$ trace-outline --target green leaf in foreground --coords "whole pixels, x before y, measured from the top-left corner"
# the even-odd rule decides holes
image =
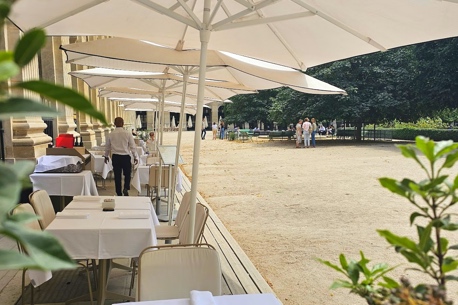
[[[20,68],[13,60],[14,53],[7,51],[0,51],[0,81],[5,81],[12,77],[16,75],[20,72]]]
[[[37,93],[49,99],[52,99],[69,106],[75,109],[83,112],[99,120],[103,123],[107,125],[108,124],[103,114],[95,109],[93,105],[82,95],[76,92],[71,89],[46,82],[40,81],[28,81],[14,85],[17,87],[29,90]]]
[[[39,115],[40,116],[57,116],[58,112],[51,108],[38,102],[33,101],[28,99],[18,97],[8,98],[5,102],[0,102],[0,119],[6,119],[10,117]]]
[[[45,32],[41,29],[33,29],[26,32],[22,38],[18,42],[15,49],[14,56],[14,61],[21,67],[23,67],[29,63],[40,51],[42,47],[44,47],[46,40],[46,36]]]
[[[27,266],[27,268],[46,270],[54,270],[75,268],[76,264],[67,254],[54,236],[45,231],[38,231],[27,228],[23,222],[18,222],[11,220],[9,220],[4,222],[2,233],[19,241],[23,246],[30,259],[34,260],[32,266]]]

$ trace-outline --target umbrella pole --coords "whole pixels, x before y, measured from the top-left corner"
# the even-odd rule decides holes
[[[190,243],[198,242],[194,239],[197,193],[198,177],[199,161],[200,157],[199,153],[202,139],[200,134],[202,126],[202,120],[196,118],[202,118],[203,114],[203,102],[205,86],[207,54],[208,44],[210,37],[210,30],[207,29],[210,15],[210,0],[205,0],[204,4],[203,29],[200,30],[201,50],[200,55],[200,66],[198,83],[197,106],[195,129],[193,158],[191,190],[190,197],[190,209],[189,207],[190,225],[188,239]]]
[[[174,202],[176,186],[176,178],[178,173],[179,167],[178,168],[179,163],[179,159],[181,142],[182,132],[182,128],[178,128],[178,133],[175,160],[175,165],[173,169],[172,182],[170,188],[170,193],[171,199],[168,212],[169,219],[168,220],[168,224],[170,225],[172,224],[174,207]],[[180,124],[184,115],[185,102],[186,96],[187,84],[189,77],[189,71],[187,68],[184,74],[183,72],[183,87],[182,92],[183,92],[181,104],[180,115]]]

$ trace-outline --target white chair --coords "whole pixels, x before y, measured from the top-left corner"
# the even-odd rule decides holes
[[[170,225],[163,225],[155,226],[156,234],[158,240],[171,240],[178,239],[184,220],[188,214],[190,198],[190,192],[186,192],[183,196],[175,219],[174,225],[168,226]]]
[[[22,213],[36,214],[35,210],[29,203],[24,203],[17,206],[12,212],[13,216],[14,215]],[[84,268],[87,277],[88,285],[90,300],[90,304],[93,305],[93,299],[92,290],[89,272],[88,267],[81,263],[77,262],[80,266]],[[42,226],[37,219],[27,222],[27,227],[30,229],[40,231],[42,230]],[[25,284],[26,273],[27,269],[23,269],[22,276],[22,292],[21,303],[24,305],[25,303],[24,296],[25,290],[27,287]],[[31,297],[30,304],[33,305],[34,303],[34,287],[31,282],[29,285],[31,288]],[[19,251],[25,253],[25,249],[18,243],[18,247]]]
[[[187,197],[187,202],[188,208],[183,209],[179,216],[177,213],[176,221],[181,223],[181,227],[176,227],[177,229],[171,229],[176,226],[155,226],[157,237],[159,239],[177,239],[170,237],[172,233],[176,233],[177,230],[178,235],[179,245],[194,244],[199,243],[202,238],[205,226],[209,213],[209,209],[200,203],[197,203],[196,208],[196,217],[194,231],[194,236],[193,241],[189,239],[189,229],[190,224],[189,211],[189,198],[190,194],[189,192],[185,194]],[[133,259],[131,264],[132,270],[132,274],[130,286],[129,294],[130,296],[135,282],[135,276],[137,272],[137,267],[138,263],[136,258]],[[161,231],[159,227],[166,227],[167,229]],[[185,200],[184,196],[182,200]],[[180,213],[181,205],[179,211]],[[161,236],[157,234],[162,234]]]
[[[150,247],[142,251],[139,258],[138,286],[136,300],[141,301],[173,299],[188,298],[191,290],[209,291],[215,296],[221,295],[221,286],[222,276],[220,260],[218,253],[213,246],[206,244],[195,244],[191,245],[170,245]]]
[[[197,203],[196,206],[195,222],[194,231],[194,235],[192,240],[189,239],[190,222],[189,211],[183,221],[182,227],[179,233],[179,244],[192,244],[199,243],[202,238],[205,226],[209,213],[209,209],[201,203]]]
[[[29,200],[35,212],[41,218],[38,220],[42,230],[46,229],[46,228],[55,218],[56,214],[50,198],[48,194],[45,190],[39,190],[34,192],[29,195]]]

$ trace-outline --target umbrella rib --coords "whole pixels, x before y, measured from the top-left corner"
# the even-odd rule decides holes
[[[230,16],[229,17],[214,24],[212,28],[215,29],[223,25],[230,23],[235,20],[241,17],[245,16],[258,10],[262,8],[273,4],[280,0],[264,0],[258,4],[254,5],[247,9],[239,12]]]
[[[202,27],[202,24],[200,20],[196,14],[193,11],[187,4],[184,0],[177,0],[185,11],[186,11],[189,16],[193,19],[196,24],[200,24]]]
[[[77,14],[91,8],[100,4],[106,1],[107,0],[95,0],[91,2],[90,2],[64,14],[50,20],[44,23],[37,26],[35,27],[40,28],[44,28],[44,29],[49,26],[61,21],[69,17]]]
[[[347,32],[360,39],[371,45],[376,48],[380,51],[386,51],[387,49],[382,45],[377,42],[371,38],[362,34],[329,15],[316,9],[316,8],[308,4],[301,0],[290,0],[302,7],[308,10],[317,16],[325,20]]]
[[[308,12],[302,12],[298,13],[272,17],[267,17],[258,19],[250,20],[239,21],[231,23],[227,23],[220,26],[214,26],[214,31],[218,31],[237,28],[263,24],[278,22],[282,21],[295,19],[315,16],[315,14]]]
[[[185,17],[166,8],[156,3],[148,1],[149,0],[131,0],[141,4],[150,9],[152,9],[162,14],[166,15],[175,20],[192,27],[198,30],[201,28],[202,22],[197,22],[193,19],[190,19]]]

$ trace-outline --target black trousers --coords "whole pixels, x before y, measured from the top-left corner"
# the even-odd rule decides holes
[[[205,139],[206,135],[206,131],[207,130],[203,129],[201,134],[201,138],[204,139]]]
[[[112,154],[112,163],[114,175],[116,193],[118,196],[122,196],[122,189],[130,190],[130,184],[132,167],[131,162],[131,155],[122,155]],[[122,174],[124,174],[124,188],[122,188]]]

